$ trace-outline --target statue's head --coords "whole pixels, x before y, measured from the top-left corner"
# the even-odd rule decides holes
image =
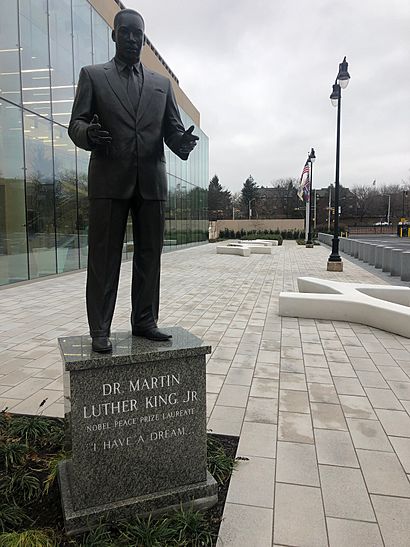
[[[114,19],[114,28],[112,32],[112,38],[116,45],[116,53],[119,58],[128,64],[135,64],[140,60],[140,56],[144,41],[144,37],[145,25],[142,16],[136,11],[129,9],[125,9],[118,12]]]

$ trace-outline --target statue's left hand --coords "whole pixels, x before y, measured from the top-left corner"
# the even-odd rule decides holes
[[[183,134],[181,139],[179,151],[184,154],[189,154],[195,147],[199,138],[199,137],[191,133],[194,129],[194,126],[192,125]]]

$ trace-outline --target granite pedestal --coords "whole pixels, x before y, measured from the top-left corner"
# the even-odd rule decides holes
[[[68,440],[71,445],[72,457],[61,464],[59,474],[64,516],[67,534],[75,534],[90,528],[103,518],[110,522],[131,516],[161,513],[182,505],[206,508],[217,502],[217,485],[206,469],[206,354],[211,352],[210,346],[201,346],[201,340],[180,327],[165,329],[174,337],[168,342],[155,342],[132,336],[129,332],[112,334],[113,352],[109,354],[92,353],[90,337],[71,337],[59,339],[64,366],[65,413],[69,429]]]

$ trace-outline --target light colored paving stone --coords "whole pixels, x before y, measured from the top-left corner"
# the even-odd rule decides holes
[[[402,405],[393,392],[389,389],[365,388],[366,393],[373,407],[376,408],[395,410],[401,410],[403,409]]]
[[[275,544],[281,544],[295,546],[328,546],[325,522],[323,511],[320,489],[311,487],[288,484],[277,483],[276,488],[276,494],[274,522],[274,538]]]
[[[376,409],[376,413],[383,427],[388,435],[401,436],[406,437],[410,437],[410,417],[406,412],[402,411],[391,410],[381,409]]]
[[[226,503],[224,511],[224,517],[220,529],[217,547],[256,547],[271,547],[272,543],[272,531],[273,509],[228,503]]]
[[[253,369],[255,368],[256,360],[256,355],[238,354],[237,354],[232,361],[232,367],[242,368],[249,369]]]
[[[339,397],[343,412],[346,417],[356,418],[371,419],[378,419],[367,397],[356,396],[346,395],[340,395]]]
[[[273,399],[254,397],[249,397],[248,404],[246,409],[245,420],[252,422],[268,423],[277,424],[278,404],[278,399]]]
[[[254,372],[254,377],[256,378],[279,379],[279,365],[261,365],[259,364],[255,367]]]
[[[357,376],[355,371],[352,366],[348,363],[330,362],[329,361],[329,366],[330,372],[333,377],[349,377],[354,378]]]
[[[305,354],[303,357],[304,362],[305,366],[323,368],[327,368],[328,366],[327,361],[325,357],[320,355]]]
[[[289,442],[278,442],[277,449],[277,456],[276,479],[279,482],[296,484],[310,486],[319,486],[319,477],[315,449],[314,445]]]
[[[365,449],[392,452],[393,450],[386,434],[378,421],[352,418],[347,418],[348,425],[353,441],[354,447]]]
[[[410,439],[401,437],[388,437],[406,473],[410,473]]]
[[[207,373],[214,375],[226,375],[230,368],[231,364],[229,361],[225,361],[216,359],[209,359],[207,363],[206,369]]]
[[[252,381],[253,373],[253,369],[240,369],[231,367],[226,377],[225,381],[225,385],[235,385],[250,386]]]
[[[321,428],[337,430],[343,430],[347,431],[347,427],[341,406],[340,405],[325,403],[316,403],[312,402],[311,407],[313,426],[316,428]]]
[[[314,384],[308,384],[309,397],[311,402],[318,402],[339,404],[339,399],[333,384]]]
[[[240,461],[237,466],[234,473],[231,478],[227,499],[227,503],[234,503],[251,505],[260,507],[273,508],[275,464],[273,459],[253,456],[246,461]]]
[[[350,361],[352,365],[352,366],[356,372],[361,371],[376,371],[378,370],[376,366],[374,361],[368,357],[350,357]],[[366,351],[366,355],[368,355],[367,353]]]
[[[398,399],[403,400],[410,401],[410,382],[390,381],[391,380],[387,381],[387,382],[392,390],[398,398]]]
[[[280,368],[281,372],[288,372],[295,373],[304,374],[304,364],[303,360],[290,359],[282,358],[280,362]]]
[[[208,429],[217,434],[239,436],[245,412],[245,408],[229,407],[215,405],[208,423]]]
[[[252,422],[245,422],[243,424],[238,447],[237,454],[241,456],[256,456],[266,458],[276,458],[276,452],[277,426],[273,424]]]
[[[281,389],[298,390],[307,391],[307,387],[304,374],[281,372],[280,375],[280,383]]]
[[[285,441],[313,444],[313,434],[310,415],[291,412],[279,412],[278,433],[278,440]]]
[[[261,378],[254,378],[252,382],[250,394],[251,397],[276,398],[274,399],[278,399],[278,381],[276,380]]]
[[[338,394],[351,395],[366,395],[358,379],[354,378],[333,377],[334,383]]]
[[[329,537],[329,543],[330,547],[383,547],[384,545],[380,533],[378,525],[375,523],[362,522],[353,520],[340,519],[329,517],[327,519],[327,525]]]
[[[400,367],[396,366],[387,366],[385,367],[379,367],[379,371],[385,380],[391,380],[395,381],[406,382],[410,381],[409,377]]]
[[[305,367],[306,378],[307,382],[311,383],[315,383],[332,384],[332,378],[328,369],[312,367]]]
[[[309,401],[307,392],[287,390],[281,389],[280,391],[279,410],[284,411],[300,413],[309,414],[310,412]]]
[[[249,386],[235,385],[223,385],[219,394],[217,401],[217,405],[224,406],[241,407],[246,408],[249,392]]]
[[[2,386],[10,388],[16,386],[28,378],[32,377],[39,373],[43,369],[37,369],[26,367],[21,367],[5,375],[1,378],[1,382]],[[59,373],[61,375],[61,369]]]
[[[219,394],[225,379],[225,375],[207,374],[206,377],[206,389],[208,393],[214,393]]]
[[[316,444],[317,456],[319,464],[324,464],[349,467],[359,467],[359,464],[356,455],[349,433],[344,431],[319,429],[315,429],[314,432]]]
[[[213,410],[217,398],[217,394],[213,393],[207,393],[206,396],[206,402],[207,414],[207,418],[209,418]]]
[[[50,379],[44,378],[29,378],[20,383],[16,386],[3,393],[2,396],[3,398],[18,399],[24,399],[30,396],[50,384]]]
[[[278,351],[274,351],[260,350],[258,353],[257,359],[257,363],[268,364],[279,364],[280,360],[280,352]]]
[[[357,371],[357,375],[363,387],[384,388],[388,388],[387,384],[380,372],[374,371]]]
[[[369,493],[406,497],[410,497],[410,484],[404,471],[396,455],[393,453],[365,450],[357,450],[357,454]]]
[[[353,469],[345,467],[340,467],[323,465],[319,465],[319,469],[326,516],[369,521],[376,521],[375,517],[360,469]]]
[[[410,532],[410,521],[409,517],[410,511],[410,499],[406,498],[391,497],[376,495],[372,495],[371,497],[384,542],[386,547],[405,547],[409,544]]]
[[[12,410],[16,413],[27,414],[45,414],[45,410],[49,408],[50,406],[61,398],[61,393],[55,390],[41,389],[20,402],[14,406]],[[40,408],[40,403],[42,405]]]

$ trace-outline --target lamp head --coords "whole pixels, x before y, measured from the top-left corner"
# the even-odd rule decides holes
[[[350,75],[348,71],[348,64],[346,60],[346,57],[344,57],[343,62],[339,64],[339,72],[337,78],[337,82],[343,90],[344,89],[346,88],[348,84],[350,79]]]
[[[333,84],[332,92],[330,96],[331,101],[333,106],[337,106],[341,95],[341,90],[340,85],[339,85],[336,80],[335,84]]]
[[[310,153],[309,156],[310,161],[313,163],[315,162],[316,157],[314,149],[312,148]]]

